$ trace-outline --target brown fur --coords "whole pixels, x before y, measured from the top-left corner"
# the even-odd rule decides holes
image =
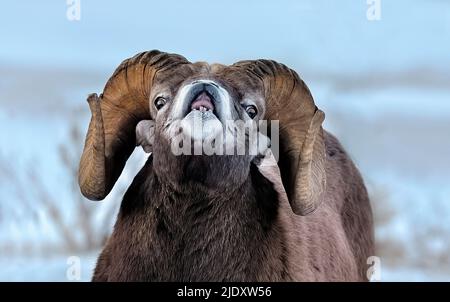
[[[114,230],[98,260],[92,281],[366,281],[366,259],[374,253],[372,216],[368,197],[361,176],[339,143],[332,135],[325,132],[327,189],[323,202],[315,212],[307,216],[298,216],[293,213],[285,196],[277,198],[276,191],[282,191],[277,169],[265,170],[266,179],[252,162],[248,170],[232,172],[247,178],[240,187],[230,187],[227,194],[211,192],[201,186],[190,183],[175,189],[166,183],[161,183],[154,170],[151,157],[131,185],[124,198]],[[172,172],[181,174],[181,168]]]

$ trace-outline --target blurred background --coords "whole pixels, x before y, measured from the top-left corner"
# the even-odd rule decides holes
[[[326,112],[326,128],[336,134],[362,172],[371,196],[376,226],[377,255],[381,261],[381,281],[450,281],[450,2],[442,0],[423,0],[269,1],[254,0],[244,1],[129,1],[125,2],[76,0],[38,1],[11,0],[0,3],[0,281],[58,281],[89,280],[98,254],[113,225],[123,193],[145,160],[144,152],[136,148],[112,194],[103,202],[87,201],[79,192],[76,174],[90,115],[85,96],[92,92],[101,92],[106,81],[121,61],[141,51],[155,49],[182,54],[190,60],[229,64],[242,59],[270,58],[284,63],[296,70],[309,86],[319,107]]]

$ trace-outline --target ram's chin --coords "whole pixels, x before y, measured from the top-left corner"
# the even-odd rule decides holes
[[[223,132],[223,127],[221,122],[211,110],[207,111],[193,110],[180,122],[181,131],[186,138],[190,138],[194,141],[199,141],[212,140],[219,136],[221,136]]]
[[[192,110],[182,119],[173,121],[167,126],[163,132],[163,136],[169,142],[171,153],[176,156],[183,155],[223,155],[224,131],[224,126],[213,112],[207,111]]]

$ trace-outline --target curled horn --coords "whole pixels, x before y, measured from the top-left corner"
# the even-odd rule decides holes
[[[140,120],[151,119],[149,108],[149,100],[154,78],[157,72],[181,64],[189,63],[186,59],[178,55],[164,53],[155,50],[138,54],[122,62],[107,82],[101,95],[93,94],[89,95],[87,100],[92,114],[79,167],[79,173],[78,178],[81,191],[84,196],[92,200],[102,200],[108,195],[121,173],[125,164],[135,147],[135,127]]]
[[[313,212],[323,199],[323,194],[326,188],[325,157],[324,136],[322,126],[325,117],[324,113],[315,106],[313,98],[309,90],[305,84],[294,71],[279,63],[267,60],[240,61],[232,66],[242,71],[256,82],[262,82],[263,92],[265,97],[266,107],[265,120],[279,120],[280,147],[279,166],[283,184],[294,213],[301,215],[306,215]]]

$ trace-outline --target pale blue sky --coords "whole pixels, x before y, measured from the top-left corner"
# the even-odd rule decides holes
[[[450,59],[450,2],[439,0],[392,1],[381,0],[381,21],[369,22],[366,18],[367,0],[317,1],[297,1],[293,0],[275,1],[263,0],[237,1],[174,1],[95,1],[81,0],[81,21],[69,22],[66,17],[66,0],[40,1],[2,1],[0,12],[0,63],[14,63],[88,68],[113,68],[124,58],[142,50],[155,49],[180,53],[192,60],[203,60],[230,63],[240,59],[264,57],[275,59],[305,70],[343,73],[370,69],[406,69],[411,66],[422,65],[449,69],[448,63]]]

